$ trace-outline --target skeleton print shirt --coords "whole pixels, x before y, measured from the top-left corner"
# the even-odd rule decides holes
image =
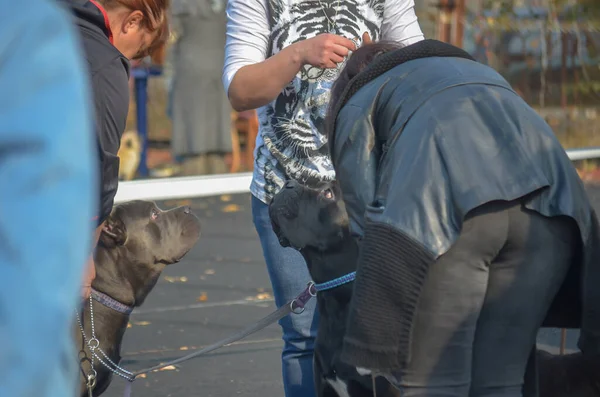
[[[229,0],[227,8],[227,41],[223,77],[226,93],[235,74],[241,67],[261,62],[291,44],[324,33],[334,33],[355,41],[359,45],[363,33],[368,32],[373,40],[392,40],[408,45],[424,39],[414,11],[414,0]],[[329,156],[324,126],[324,120],[331,87],[343,63],[336,69],[319,69],[306,64],[273,101],[258,110],[260,128],[256,143],[255,162],[251,193],[266,204],[288,179],[294,179],[301,183],[311,185],[321,181],[334,179],[335,175]]]

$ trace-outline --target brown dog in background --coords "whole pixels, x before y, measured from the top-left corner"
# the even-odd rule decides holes
[[[121,180],[128,181],[134,179],[140,162],[142,146],[138,131],[130,130],[124,133],[121,140],[121,144],[117,155],[120,159],[119,174],[119,179]]]

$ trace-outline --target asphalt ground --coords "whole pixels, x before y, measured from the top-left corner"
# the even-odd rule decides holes
[[[143,306],[132,313],[130,325],[125,335],[122,350],[122,366],[133,371],[148,367],[177,358],[234,333],[275,309],[270,285],[259,241],[252,222],[249,194],[160,202],[159,206],[164,209],[180,205],[190,205],[202,222],[202,234],[198,243],[181,262],[166,268],[159,281]],[[133,385],[132,397],[198,396],[205,397],[242,396],[253,397],[258,396],[283,397],[280,360],[282,344],[279,326],[275,324],[235,344],[168,369],[148,374],[145,378],[138,378]],[[539,344],[550,350],[556,350],[560,342],[560,330],[542,330],[539,339]],[[122,397],[126,382],[116,376],[104,397]],[[600,186],[588,185],[588,191],[596,208],[600,211]],[[577,334],[570,331],[567,342],[568,349],[576,349]]]

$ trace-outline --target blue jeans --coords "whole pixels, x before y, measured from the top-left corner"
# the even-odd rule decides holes
[[[282,319],[279,323],[283,331],[284,348],[282,354],[282,367],[284,388],[286,397],[315,397],[315,392],[313,370],[313,353],[318,321],[318,314],[316,310],[316,298],[307,303],[304,313],[298,314],[292,314]],[[282,306],[302,292],[311,279],[304,259],[299,252],[291,248],[285,248],[280,245],[277,237],[273,231],[268,211],[268,205],[252,195],[252,207],[253,221],[261,242],[263,252],[271,282],[277,307]]]

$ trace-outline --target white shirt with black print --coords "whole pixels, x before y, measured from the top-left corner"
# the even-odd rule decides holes
[[[236,72],[244,66],[259,63],[293,43],[327,32],[341,35],[360,44],[363,33],[368,31],[373,41],[392,40],[407,46],[424,38],[414,11],[414,0],[229,0],[227,7],[227,37],[223,76],[223,82],[226,93]],[[314,184],[320,181],[333,180],[335,175],[329,156],[326,137],[324,131],[324,120],[332,84],[343,66],[343,62],[335,69],[319,69],[306,65],[272,102],[257,110],[260,127],[256,143],[254,175],[250,189],[252,194],[267,204],[283,185],[286,179],[294,179],[303,184]]]

